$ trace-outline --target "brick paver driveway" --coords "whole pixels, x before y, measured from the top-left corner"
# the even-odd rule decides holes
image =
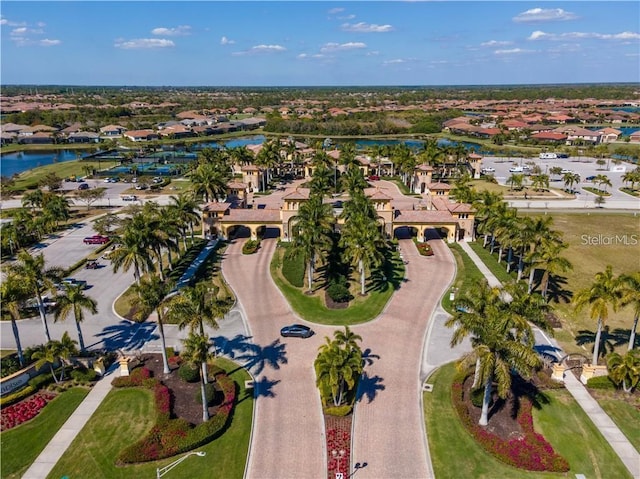
[[[381,316],[371,323],[352,327],[363,339],[361,345],[371,359],[366,366],[355,414],[352,445],[352,464],[366,462],[367,466],[357,471],[358,479],[374,479],[397,478],[420,479],[429,477],[426,438],[420,401],[421,387],[419,375],[425,337],[430,318],[441,297],[453,278],[455,267],[451,253],[441,240],[430,241],[435,253],[432,257],[421,257],[411,240],[401,240],[400,245],[407,269],[406,280],[395,294]],[[254,428],[247,473],[248,478],[326,478],[326,457],[323,421],[313,368],[318,346],[337,328],[311,324],[317,335],[309,339],[286,339],[279,343],[279,330],[283,325],[302,321],[294,315],[270,277],[269,266],[275,247],[275,240],[264,240],[259,254],[245,256],[241,254],[242,238],[229,246],[222,264],[224,275],[235,291],[245,311],[253,341],[267,362],[259,361],[253,369],[258,385]],[[403,197],[394,185],[380,182],[387,193],[410,205],[417,199]]]

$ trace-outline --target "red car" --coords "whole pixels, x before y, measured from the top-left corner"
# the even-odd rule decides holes
[[[99,235],[93,235],[95,236],[85,237],[83,241],[86,244],[105,244],[109,242],[109,238],[105,236]]]

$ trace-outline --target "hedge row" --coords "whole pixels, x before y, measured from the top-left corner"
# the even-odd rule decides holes
[[[171,397],[169,389],[157,379],[151,378],[149,370],[145,368],[138,368],[128,377],[115,378],[112,384],[117,387],[143,387],[154,390],[156,409],[156,423],[147,436],[121,451],[117,459],[117,464],[124,464],[137,463],[157,460],[169,457],[189,451],[213,440],[223,433],[227,426],[237,397],[237,385],[227,374],[217,374],[217,381],[223,392],[224,399],[216,415],[206,422],[194,427],[183,419],[171,419]]]
[[[292,286],[300,288],[304,286],[304,279],[306,266],[301,255],[287,256],[288,251],[285,251],[285,256],[282,263],[282,274]]]
[[[464,391],[463,384],[466,377],[464,373],[458,373],[454,379],[451,392],[452,403],[465,427],[485,450],[503,462],[517,468],[533,471],[566,472],[570,469],[568,462],[554,451],[552,446],[546,441],[542,435],[536,433],[533,428],[532,412],[532,402],[528,399],[523,397],[518,412],[517,421],[524,433],[524,437],[511,439],[507,441],[479,426],[472,417],[464,400]]]

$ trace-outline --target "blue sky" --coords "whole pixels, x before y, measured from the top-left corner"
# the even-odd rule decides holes
[[[416,1],[303,2],[181,1],[42,2],[1,0],[1,39],[0,82],[4,84],[187,86],[394,85],[470,85],[605,82],[640,82],[640,1],[509,2],[461,1],[422,2]]]

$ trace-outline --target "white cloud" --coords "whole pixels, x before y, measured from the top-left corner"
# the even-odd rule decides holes
[[[247,55],[269,53],[276,53],[286,51],[286,48],[280,45],[271,45],[261,44],[252,47],[248,50],[237,52],[233,52],[232,55]]]
[[[19,22],[11,21],[3,17],[1,18],[0,19],[0,25],[4,25],[14,27],[26,26],[26,22]]]
[[[388,32],[393,30],[393,26],[388,24],[382,25],[372,24],[368,24],[364,22],[359,22],[353,24],[347,23],[341,24],[341,29],[344,31],[363,33],[381,33]]]
[[[142,39],[137,39],[127,40],[119,39],[115,41],[114,45],[116,48],[127,49],[147,49],[160,48],[175,47],[174,41],[166,39],[144,38]]]
[[[37,26],[41,28],[46,26],[46,23],[42,22],[37,22],[36,25]]]
[[[496,55],[513,55],[531,53],[533,52],[533,50],[529,50],[518,48],[514,48],[512,49],[503,49],[495,50],[494,53]]]
[[[485,47],[494,47],[507,46],[512,44],[513,42],[508,41],[504,41],[490,40],[491,41],[484,42],[480,44],[480,46]]]
[[[327,57],[323,54],[317,53],[319,54],[312,54],[302,53],[298,55],[297,54],[297,58],[302,60],[309,59],[322,59]]]
[[[383,61],[383,65],[389,65],[398,64],[402,64],[407,62],[407,60],[400,58],[395,59],[387,60]]]
[[[180,26],[173,28],[159,27],[152,29],[151,33],[154,35],[163,36],[183,36],[191,34],[191,26],[187,25],[180,25]]]
[[[61,41],[56,39],[43,39],[38,43],[42,46],[53,46],[61,44]]]
[[[328,11],[329,14],[332,15],[343,12],[346,9],[339,7],[335,7],[337,8],[333,8]]]
[[[220,40],[220,44],[223,45],[228,45],[235,44],[235,41],[228,38],[229,37],[223,36],[222,36]]]
[[[332,42],[327,43],[320,48],[320,52],[324,53],[329,52],[360,49],[366,48],[366,44],[361,42],[350,42],[341,44]]]
[[[515,22],[521,23],[534,22],[563,21],[572,20],[578,17],[577,15],[559,8],[555,9],[550,9],[534,8],[519,14],[511,19]]]
[[[559,41],[581,39],[590,39],[610,41],[633,41],[640,40],[640,33],[632,32],[623,32],[615,34],[606,34],[591,32],[569,32],[558,34],[548,33],[541,31],[534,31],[528,38],[528,40],[544,40]]]
[[[357,17],[356,16],[355,14],[348,14],[350,15],[346,15],[338,17],[339,20],[351,20]]]

